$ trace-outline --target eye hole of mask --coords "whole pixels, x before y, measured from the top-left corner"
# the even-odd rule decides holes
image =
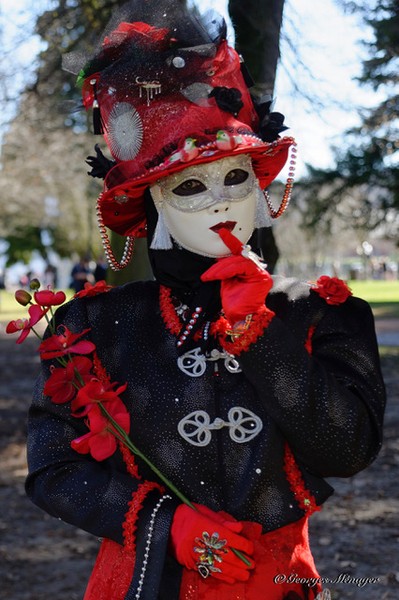
[[[244,182],[248,179],[249,175],[250,174],[246,171],[242,169],[233,169],[227,173],[224,180],[224,184],[225,186],[236,185],[240,184]]]
[[[204,192],[207,188],[201,181],[194,179],[188,179],[172,190],[175,195],[182,196],[189,196]]]

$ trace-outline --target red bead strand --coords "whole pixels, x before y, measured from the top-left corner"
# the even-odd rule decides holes
[[[273,219],[280,217],[284,213],[288,206],[291,199],[292,190],[294,182],[295,171],[297,155],[297,145],[295,141],[291,147],[291,153],[289,163],[289,169],[284,191],[283,198],[278,209],[277,210],[274,208],[267,190],[263,191],[265,198],[270,214]]]

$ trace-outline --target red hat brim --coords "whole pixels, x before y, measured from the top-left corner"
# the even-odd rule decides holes
[[[262,189],[266,189],[278,175],[286,163],[290,147],[296,143],[292,137],[283,137],[271,143],[262,142],[257,136],[244,135],[241,142],[235,148],[228,150],[222,150],[213,143],[200,148],[198,156],[188,162],[171,162],[166,161],[158,166],[150,169],[142,175],[137,177],[131,176],[131,171],[134,161],[126,161],[118,164],[107,174],[104,190],[99,199],[99,206],[103,223],[109,229],[123,236],[146,237],[146,218],[144,204],[144,193],[146,189],[158,180],[180,171],[192,165],[201,164],[240,154],[248,154],[252,159],[253,168]]]

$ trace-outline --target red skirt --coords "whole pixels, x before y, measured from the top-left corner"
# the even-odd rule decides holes
[[[184,569],[179,600],[285,600],[313,600],[321,590],[321,585],[317,582],[319,578],[309,546],[308,533],[308,518],[304,516],[301,520],[260,536],[257,526],[251,523],[246,523],[242,533],[246,537],[253,540],[255,549],[253,557],[256,566],[248,581],[244,583],[227,584],[211,577],[204,579],[196,572]]]
[[[124,600],[128,591],[134,570],[135,558],[135,553],[119,544],[109,539],[103,539],[94,567],[89,580],[83,600]]]

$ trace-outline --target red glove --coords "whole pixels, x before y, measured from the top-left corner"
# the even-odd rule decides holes
[[[250,567],[234,554],[231,548],[238,550],[247,555],[251,555],[254,549],[253,542],[237,534],[243,529],[243,524],[235,520],[229,515],[223,512],[217,513],[200,504],[194,504],[196,511],[184,504],[180,504],[176,510],[171,527],[170,536],[172,550],[178,562],[188,569],[197,571],[205,578],[209,575],[228,583],[248,580],[250,574],[249,570],[254,568],[254,563],[250,560]]]
[[[244,320],[246,316],[255,313],[264,306],[266,297],[273,285],[271,276],[261,265],[260,259],[252,252],[253,259],[242,256],[243,245],[228,230],[222,229],[218,232],[228,248],[233,252],[233,256],[220,259],[201,276],[201,281],[221,280],[221,299],[224,312],[231,325]]]

